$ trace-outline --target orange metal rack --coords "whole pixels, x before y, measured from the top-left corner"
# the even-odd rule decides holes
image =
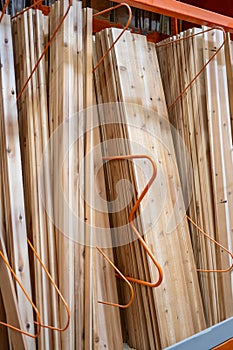
[[[215,26],[219,26],[225,29],[225,31],[233,33],[233,18],[226,16],[188,4],[179,2],[175,0],[126,0],[124,2],[133,7],[160,14],[175,18],[196,24],[200,25]],[[120,0],[115,0],[115,2],[120,3]]]

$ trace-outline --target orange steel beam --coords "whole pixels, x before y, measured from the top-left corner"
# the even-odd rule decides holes
[[[232,338],[227,341],[211,349],[214,350],[232,350],[233,348],[233,338]]]
[[[233,18],[226,16],[207,10],[194,6],[176,1],[177,0],[124,0],[124,2],[131,6],[148,11],[153,12],[182,20],[196,24],[200,25],[204,25],[212,27],[213,25],[223,27],[225,31],[233,33]],[[122,2],[122,0],[113,0],[118,3]]]
[[[116,23],[111,23],[107,20],[101,19],[94,17],[93,20],[93,33],[99,32],[100,31],[106,28],[117,27],[122,29],[123,27],[123,25]]]

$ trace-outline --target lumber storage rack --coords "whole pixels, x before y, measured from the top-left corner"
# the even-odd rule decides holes
[[[195,6],[184,3],[177,0],[115,0],[116,3],[124,3],[135,8],[167,16],[175,22],[178,20],[187,22],[193,24],[193,25],[223,28],[227,32],[233,34],[233,12],[231,13],[232,17],[224,15]],[[165,350],[208,350],[228,350],[233,349],[233,317],[231,317],[194,335],[166,348]],[[97,32],[105,28],[111,27],[116,25],[109,21],[94,17],[92,22],[92,16],[90,16],[90,32],[92,35],[92,24],[93,22],[93,32]],[[160,40],[160,36],[152,33],[152,35],[148,34],[147,40],[156,41]],[[50,11],[49,6],[42,6],[40,9],[47,15],[46,11]],[[105,302],[99,302],[103,304],[113,305],[113,304]],[[122,26],[117,24],[116,26],[121,28]],[[99,62],[94,69],[99,66]],[[174,327],[171,323],[170,327]]]
[[[125,0],[124,2],[133,7],[147,11],[152,12],[188,22],[197,25],[203,25],[211,27],[215,26],[222,27],[227,32],[233,33],[233,18],[231,17],[225,16],[215,12],[207,10],[191,5],[174,0]],[[228,350],[233,349],[233,317],[232,317],[188,338],[169,347],[165,350],[205,350],[209,349],[216,350]],[[104,20],[94,19],[93,28],[95,32],[110,26],[111,24]],[[120,0],[115,0],[115,2],[119,3],[123,2]]]

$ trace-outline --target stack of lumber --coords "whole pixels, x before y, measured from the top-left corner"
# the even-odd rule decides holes
[[[161,285],[153,290],[143,286],[134,285],[136,293],[135,301],[130,308],[121,312],[124,326],[124,338],[130,346],[140,349],[165,347],[195,333],[205,327],[204,316],[188,226],[186,220],[177,221],[178,225],[171,226],[173,214],[179,216],[175,211],[175,203],[179,195],[180,185],[171,132],[169,125],[166,104],[161,81],[155,47],[147,43],[145,37],[126,32],[117,43],[96,72],[96,91],[98,103],[113,102],[100,110],[100,117],[103,122],[102,131],[102,143],[117,138],[115,147],[103,147],[105,156],[110,156],[122,154],[133,154],[143,153],[152,157],[157,164],[159,171],[158,178],[148,194],[148,198],[141,203],[137,219],[138,230],[145,234],[144,238],[163,268],[164,274],[164,279]],[[150,165],[144,161],[131,163],[111,161],[106,167],[106,172],[109,200],[113,200],[116,193],[116,184],[121,178],[130,181],[133,189],[133,199],[124,210],[110,215],[112,227],[124,226],[128,222],[129,212],[135,202],[135,197],[139,196],[151,174]],[[125,275],[155,282],[158,278],[155,266],[137,241],[115,249],[115,263]],[[97,56],[99,59],[121,32],[116,29],[108,29],[96,35],[96,48]],[[124,301],[128,300],[128,288],[121,282],[120,296]],[[118,183],[118,192],[127,193],[124,184]],[[179,203],[180,211],[184,210],[184,205],[181,199]],[[113,125],[104,125],[104,122],[109,124],[109,113]],[[162,190],[166,185],[166,193]],[[129,237],[131,233],[126,231]]]
[[[74,137],[73,126],[85,134],[85,123],[91,123],[92,112],[81,112],[83,108],[92,106],[92,11],[88,9],[81,10],[81,2],[74,1],[62,26],[51,46],[48,57],[43,59],[24,92],[19,101],[19,116],[27,222],[35,247],[57,284],[71,311],[70,325],[65,332],[52,331],[44,328],[38,340],[38,349],[64,349],[111,348],[119,349],[123,347],[120,323],[120,316],[118,308],[108,307],[98,303],[98,299],[117,302],[118,298],[117,294],[114,270],[96,249],[92,247],[92,231],[97,219],[104,223],[106,229],[105,244],[111,247],[111,240],[107,212],[107,208],[95,218],[95,212],[85,204],[90,202],[89,198],[93,193],[90,175],[94,164],[84,160],[94,142],[98,142],[99,133],[91,132],[77,139],[74,144],[69,145],[69,140]],[[30,10],[19,16],[13,21],[17,86],[19,92],[43,51],[44,44],[47,36],[45,19],[39,11]],[[34,264],[35,302],[41,314],[43,324],[64,328],[67,322],[66,310],[40,265]],[[68,0],[53,4],[49,17],[49,36],[52,36],[68,6]],[[59,143],[52,134],[60,125]],[[103,187],[103,197],[105,190],[103,174],[99,179],[99,186]],[[84,183],[84,199],[79,187],[81,178]],[[44,157],[42,152],[51,152],[51,157]],[[46,148],[50,136],[50,150]],[[63,197],[59,197],[61,188]],[[41,170],[41,159],[44,165]],[[113,260],[111,251],[109,257]],[[109,284],[111,289],[105,288]],[[81,167],[83,160],[85,165]]]
[[[50,69],[49,118],[51,122],[51,134],[62,122],[65,142],[71,143],[68,154],[61,146],[55,154],[59,157],[58,162],[54,159],[53,175],[54,179],[54,208],[63,223],[59,222],[59,228],[68,224],[66,232],[58,233],[59,286],[73,311],[73,319],[68,331],[64,336],[64,349],[69,348],[87,349],[92,347],[99,348],[122,348],[122,340],[119,310],[98,304],[97,300],[118,301],[114,271],[95,248],[95,226],[98,226],[98,220],[106,226],[105,243],[110,246],[109,239],[111,241],[108,218],[106,214],[98,214],[88,205],[95,193],[92,182],[92,176],[94,164],[93,159],[85,158],[99,138],[98,132],[91,130],[85,134],[85,130],[91,125],[94,114],[90,108],[93,104],[92,93],[92,11],[88,9],[81,10],[81,2],[74,2],[70,10],[65,23],[51,47],[50,54]],[[65,199],[70,203],[69,217],[64,217],[63,207],[57,207],[56,198],[57,189],[55,185],[60,186],[55,179],[62,164],[64,159],[63,175],[62,179]],[[58,18],[64,13],[63,2],[53,5],[50,18]],[[76,143],[73,143],[66,138],[74,139],[73,132],[74,126],[78,130]],[[105,191],[104,179],[102,174],[99,178],[99,184],[103,189],[103,198]],[[78,220],[72,221],[74,211]],[[68,130],[65,126],[68,119],[69,124]],[[113,260],[113,255],[110,251],[109,257]],[[107,208],[103,208],[103,213],[107,213]],[[50,27],[51,33],[54,31],[54,27]],[[85,192],[81,192],[81,183]],[[110,290],[105,286],[111,285]],[[64,205],[58,201],[59,206]]]
[[[228,36],[225,45],[207,66],[204,72],[194,82],[178,101],[172,106],[174,101],[180,93],[210,59],[224,42],[224,35],[222,31],[216,29],[203,33],[201,29],[193,28],[157,45],[157,50],[167,105],[172,107],[169,110],[169,117],[171,122],[176,128],[184,140],[191,157],[192,169],[189,179],[189,189],[185,184],[183,176],[186,165],[179,149],[179,144],[174,140],[178,164],[183,187],[184,197],[191,194],[192,200],[188,209],[188,214],[202,229],[228,249],[232,250],[233,205],[232,200],[232,118],[232,45]],[[233,312],[231,271],[223,273],[211,272],[199,272],[199,279],[207,324],[211,325],[231,316]],[[190,228],[197,267],[201,269],[214,270],[226,269],[232,264],[231,257],[224,251],[201,235],[191,223]]]

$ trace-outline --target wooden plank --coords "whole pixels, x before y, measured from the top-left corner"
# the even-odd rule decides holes
[[[9,350],[8,333],[8,331],[6,327],[1,327],[0,331],[0,335],[1,343],[4,348],[4,349]],[[5,323],[7,322],[6,319],[6,314],[2,297],[2,295],[0,292],[0,320]]]
[[[38,86],[40,105],[40,120],[41,154],[38,154],[38,179],[40,175],[40,164],[42,155],[46,148],[49,137],[48,112],[46,73],[46,60],[43,58],[38,68]],[[40,196],[39,198],[41,209],[45,222],[44,242],[42,242],[42,249],[46,255],[43,260],[48,267],[51,275],[57,282],[57,266],[55,252],[55,241],[53,224],[45,211],[44,205]],[[58,297],[55,288],[49,287],[50,293],[46,297],[50,294],[51,306],[47,304],[48,312],[48,324],[57,324],[59,319],[58,310]],[[35,11],[35,20],[36,26],[35,30],[37,38],[37,57],[40,57],[42,53],[44,45],[44,40],[43,17],[41,11]],[[52,188],[49,177],[50,164],[47,164],[44,175],[45,179],[45,187],[44,191],[46,198],[46,203],[51,209],[52,193],[51,188]],[[60,336],[58,332],[52,332],[51,336],[54,342],[50,339],[51,346],[59,347],[59,340]],[[41,189],[39,183],[38,192],[40,193]],[[46,276],[47,284],[49,281],[47,276]]]
[[[90,175],[93,170],[93,159],[91,156],[85,163],[85,167],[84,171],[86,176],[84,184],[85,192],[85,201],[84,208],[85,222],[86,224],[84,228],[85,236],[85,250],[84,281],[84,293],[85,297],[84,304],[84,350],[91,349],[95,341],[93,331],[93,325],[96,321],[96,316],[94,303],[93,274],[94,273],[95,253],[92,248],[93,236],[92,228],[94,224],[94,220],[93,213],[86,203],[92,202],[93,189],[90,179]],[[83,38],[84,60],[83,64],[84,72],[84,107],[86,108],[85,115],[86,125],[92,125],[92,111],[87,109],[92,106],[92,36],[90,35],[92,31],[92,9],[87,8],[83,10]],[[88,152],[92,150],[93,144],[93,135],[91,129],[86,135],[84,139],[84,154],[79,157],[85,156]]]
[[[31,78],[32,90],[32,100],[33,114],[28,116],[28,120],[32,118],[33,122],[32,134],[28,138],[34,138],[35,156],[34,164],[30,164],[35,167],[34,172],[36,177],[31,179],[35,193],[35,197],[36,205],[35,203],[36,212],[32,212],[32,222],[37,215],[38,219],[38,230],[33,231],[33,241],[36,249],[43,262],[48,266],[48,259],[47,242],[45,245],[45,241],[47,234],[47,232],[43,206],[39,194],[39,175],[40,161],[42,154],[41,116],[40,107],[41,102],[38,85],[38,69]],[[35,259],[36,273],[36,285],[38,289],[37,303],[44,324],[51,324],[51,316],[48,301],[50,298],[50,291],[49,284],[50,282],[38,263]],[[37,37],[34,25],[36,21],[34,10],[30,10],[27,12],[28,24],[29,50],[30,62],[30,72],[36,64],[36,55]],[[45,329],[42,335],[39,339],[39,346],[42,347],[48,346],[53,347],[51,335],[48,329]]]
[[[2,115],[2,129],[5,135],[3,148],[6,150],[3,154],[7,174],[6,174],[8,186],[4,195],[5,199],[9,201],[7,205],[11,214],[11,220],[12,232],[7,234],[11,235],[12,263],[17,276],[29,294],[31,296],[31,290],[29,266],[28,256],[26,224],[25,215],[21,160],[19,139],[18,120],[16,101],[16,92],[14,72],[14,64],[10,20],[9,16],[4,16],[2,21],[0,34],[1,38],[1,47],[0,45],[2,67],[1,72],[2,99],[1,103]],[[21,289],[17,286],[18,307],[22,320],[22,327],[24,331],[34,332],[33,313],[30,304],[25,304],[25,299]],[[30,349],[35,349],[35,340],[27,337],[26,342]]]
[[[75,335],[74,326],[74,275],[73,271],[74,267],[73,243],[69,236],[67,236],[70,225],[69,214],[65,210],[63,200],[56,203],[54,200],[54,207],[58,215],[59,229],[62,231],[57,231],[57,245],[58,275],[59,285],[60,289],[68,304],[71,311],[71,321],[70,326],[66,332],[61,333],[61,348],[65,349],[69,348],[74,350]],[[70,94],[73,94],[70,90],[69,80],[71,79],[71,53],[72,47],[71,36],[73,13],[73,7],[71,7],[69,12],[58,36],[58,72],[58,108],[57,113],[58,119],[58,125],[67,122],[70,117]],[[59,146],[58,163],[57,162],[58,168],[54,169],[54,174],[59,169],[62,175],[57,186],[62,186],[64,195],[69,204],[69,181],[70,177],[69,160],[69,154],[67,157],[65,148],[70,136],[63,129]],[[61,325],[65,325],[67,318],[66,312],[63,305],[59,303],[59,310]],[[68,1],[60,1],[60,18],[65,12],[68,5]],[[56,192],[59,188],[54,188]],[[64,227],[65,231],[61,229]]]
[[[78,130],[81,132],[82,125],[81,118],[84,105],[84,80],[83,65],[84,61],[83,32],[83,22],[82,3],[77,0],[74,4],[75,11],[74,14],[74,28],[76,35],[75,54],[76,66],[76,93],[74,94],[76,98],[76,106],[74,110],[74,113],[77,117]],[[84,270],[85,248],[82,244],[75,243],[74,248],[74,273],[76,277],[74,281],[75,283],[75,324],[77,325],[78,333],[75,339],[75,348],[84,348],[84,306],[85,302],[84,300],[85,296],[84,291]],[[82,172],[80,159],[84,154],[84,137],[80,137],[74,146],[76,148],[77,156],[76,154],[77,159],[75,165],[76,167],[77,179],[74,185],[74,190],[76,197],[76,207],[72,206],[77,214],[76,214],[79,219],[78,234],[81,242],[84,242],[84,220],[85,218],[83,200],[80,188],[80,183]]]
[[[105,348],[103,347],[122,349],[123,345],[119,309],[115,307],[106,307],[106,305],[95,303],[97,317],[94,326],[94,347],[97,349]],[[96,244],[102,247],[110,247],[107,250],[107,255],[111,261],[114,261],[113,254],[111,233],[108,212],[106,188],[103,166],[98,172],[95,179],[94,203],[96,203],[96,196],[101,196],[102,202],[98,201],[98,210],[95,210],[95,226],[104,229],[104,238],[98,240],[97,232],[94,231],[95,235]],[[113,269],[98,252],[96,255],[96,264],[94,284],[95,300],[103,300],[117,303],[118,299],[115,274]],[[93,130],[93,147],[99,146],[101,143],[100,131],[98,127]],[[100,148],[99,151],[94,153],[94,169],[96,169],[96,165],[100,162],[102,163],[102,153]],[[97,109],[93,107],[93,120],[96,125],[98,125],[98,117]],[[93,54],[93,61],[94,67],[97,62],[97,57],[94,45]],[[96,102],[96,91],[93,83],[93,106]],[[99,79],[98,73],[94,76]]]
[[[231,125],[233,131],[233,97],[232,93],[233,89],[233,43],[229,34],[227,36],[225,47],[226,67],[227,71],[228,91],[230,107],[231,119]]]
[[[207,67],[206,72],[206,82],[207,104],[208,122],[210,143],[212,179],[214,199],[215,218],[216,224],[216,238],[225,246],[231,248],[231,225],[232,227],[231,190],[232,182],[229,177],[229,172],[232,166],[232,161],[230,151],[232,146],[231,133],[231,124],[229,108],[228,91],[226,76],[226,67],[221,63],[225,61],[224,53],[222,50],[216,59],[215,57]],[[221,315],[221,320],[226,318],[232,315],[232,294],[230,274],[220,275],[222,286],[221,292],[222,296]],[[204,34],[204,63],[212,53],[221,43],[223,39],[223,33],[217,30],[212,33],[208,33]],[[223,269],[229,264],[229,257],[218,250],[217,249],[218,258],[218,262]]]
[[[205,136],[207,132],[207,119],[205,106],[201,104],[204,103],[203,85],[204,75],[198,78],[191,90],[193,102],[194,104],[193,117],[190,121],[193,125],[194,129],[194,133],[193,137],[196,139],[196,144],[197,162],[196,166],[199,170],[197,181],[200,187],[200,191],[197,203],[197,212],[202,219],[198,225],[204,228],[214,239],[214,216],[212,202],[212,189],[210,179],[210,169],[207,140]],[[218,276],[215,274],[213,275],[202,273],[201,272],[199,277],[202,287],[202,293],[205,305],[207,325],[211,325],[215,323],[219,322],[219,301],[220,295],[218,295]],[[194,58],[192,65],[192,70],[189,77],[190,80],[196,75],[203,65],[202,46],[202,36],[200,35],[193,38],[193,51],[190,52],[190,58]],[[216,247],[203,237],[201,238],[198,232],[194,232],[195,235],[199,235],[201,244],[201,256],[205,258],[207,257],[206,269],[215,269],[217,264],[216,257]],[[197,266],[201,268],[205,266],[202,258]],[[201,31],[198,30],[188,31],[187,36]]]
[[[2,259],[0,261],[0,275],[5,284],[1,284],[1,293],[3,302],[5,307],[6,315],[6,319],[8,323],[20,329],[22,327],[20,311],[18,305],[17,297],[14,284],[11,273],[6,265]],[[25,337],[21,333],[13,331],[9,331],[8,335],[9,337],[9,341],[8,346],[12,345],[13,349],[22,348],[22,350],[28,349],[27,343]],[[6,247],[2,235],[1,231],[0,244],[0,248],[3,254],[7,257]],[[4,344],[4,342],[1,337],[1,344]],[[4,321],[1,317],[1,321],[5,322]]]
[[[3,322],[7,322],[6,315],[6,311],[7,305],[15,307],[15,310],[11,310],[11,314],[15,316],[15,311],[17,308],[17,301],[14,286],[12,283],[12,289],[10,294],[9,290],[6,296],[6,288],[2,288],[0,295],[0,320]],[[3,198],[2,178],[2,174],[0,174],[0,221],[1,233],[0,244],[2,248],[3,244],[5,249],[0,248],[3,253],[3,249],[6,255],[7,254],[5,244],[6,239],[5,230],[5,218]],[[8,337],[8,329],[5,327],[1,327],[0,332],[0,336],[1,342],[6,350],[9,350],[10,337]],[[9,270],[1,258],[1,262],[2,270],[0,267],[0,271],[4,271],[6,273],[1,276],[2,280],[12,279],[11,278]],[[15,340],[15,345],[19,341],[23,349],[27,346],[24,342],[23,336],[19,337],[17,333],[17,338],[20,338]],[[13,335],[13,339],[16,332],[11,332],[10,335]],[[18,317],[18,326],[20,326],[20,320]],[[2,153],[1,143],[0,145],[0,152]],[[9,310],[7,310],[8,318],[9,316]],[[6,303],[6,309],[4,304],[4,300]],[[13,300],[10,299],[14,294]],[[9,301],[7,299],[9,298]],[[12,321],[15,322],[15,320]]]

